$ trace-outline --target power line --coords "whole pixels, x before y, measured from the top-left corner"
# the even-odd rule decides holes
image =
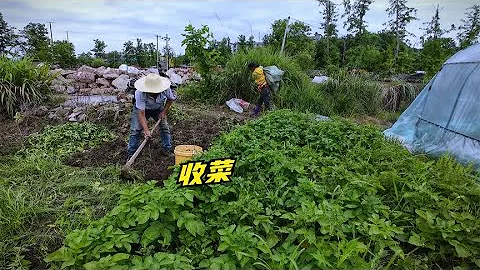
[[[290,18],[296,21],[300,22],[306,25],[313,27],[318,27],[322,28],[323,26],[320,24],[313,25],[297,19],[293,18]]]

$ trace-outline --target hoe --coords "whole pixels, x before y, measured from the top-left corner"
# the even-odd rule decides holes
[[[136,151],[123,167],[121,170],[121,177],[124,179],[130,179],[129,170],[132,165],[146,144],[149,139],[147,138],[145,138],[139,147]],[[153,127],[151,131],[152,136],[153,134],[153,133],[161,122],[161,119],[158,119],[158,120]]]

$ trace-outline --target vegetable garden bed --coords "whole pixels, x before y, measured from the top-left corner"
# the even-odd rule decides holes
[[[201,159],[206,160],[230,157],[238,159],[231,184],[182,188],[175,182],[180,171],[177,167],[161,189],[152,182],[122,191],[118,205],[103,218],[95,222],[86,229],[73,231],[65,239],[64,246],[49,256],[48,261],[63,267],[95,269],[109,268],[124,269],[181,268],[185,269],[208,268],[229,269],[239,267],[275,269],[294,268],[378,268],[382,267],[425,268],[480,267],[480,187],[477,181],[478,174],[447,157],[434,161],[420,155],[412,155],[395,142],[385,140],[380,131],[370,127],[364,127],[341,120],[317,122],[312,116],[284,111],[276,111],[259,120],[248,123],[220,137]]]

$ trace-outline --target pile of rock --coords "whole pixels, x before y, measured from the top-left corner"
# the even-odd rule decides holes
[[[85,65],[76,70],[69,70],[55,69],[50,72],[57,75],[57,76],[52,83],[52,89],[57,92],[61,93],[89,95],[94,95],[113,94],[127,89],[127,85],[131,76],[135,76],[135,73],[129,74],[119,69],[105,67],[93,68]]]
[[[172,68],[167,71],[167,75],[171,76],[168,74],[172,72],[178,75],[182,78],[182,83],[188,83],[192,81],[200,81],[201,79],[200,75],[191,67],[184,66],[173,68]]]
[[[59,122],[67,121],[74,122],[83,122],[89,119],[89,121],[96,120],[109,117],[111,121],[115,121],[118,115],[122,115],[131,110],[132,103],[124,103],[108,102],[110,103],[82,104],[68,104],[66,103],[54,108],[50,109],[50,110],[43,106],[36,109],[35,115],[40,116],[47,116],[51,120]]]
[[[116,68],[103,67],[95,68],[84,65],[76,70],[64,70],[58,68],[50,72],[57,75],[52,84],[52,89],[59,93],[87,95],[93,95],[116,94],[126,90],[129,82],[131,78],[152,73],[160,74],[157,68],[151,68],[143,70],[123,64]],[[190,67],[179,67],[167,70],[167,75],[178,84],[187,83],[194,80],[199,80],[202,78]]]

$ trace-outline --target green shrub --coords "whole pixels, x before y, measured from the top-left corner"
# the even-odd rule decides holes
[[[49,65],[44,65],[37,67],[33,64],[31,60],[27,58],[17,61],[9,59],[0,55],[0,110],[5,112],[11,117],[18,111],[19,107],[22,103],[37,103],[46,99],[48,94],[51,92],[50,88],[51,82],[55,77],[49,74]]]
[[[95,68],[102,67],[100,66],[105,66],[107,65],[105,59],[101,58],[94,58],[91,63],[91,66]]]
[[[108,214],[85,229],[72,232],[65,239],[64,245],[46,259],[70,268],[101,269],[105,268],[126,269],[143,269],[162,268],[171,269],[224,268],[293,269],[362,269],[399,268],[422,269],[463,267],[467,269],[478,267],[480,224],[480,187],[477,174],[446,157],[433,161],[421,156],[412,155],[398,143],[385,140],[383,134],[372,127],[364,127],[340,120],[317,122],[312,116],[286,111],[276,111],[257,121],[250,122],[219,138],[208,152],[194,159],[209,160],[219,158],[233,157],[237,159],[232,182],[221,185],[215,185],[180,188],[176,180],[181,170],[177,167],[161,189],[153,182],[121,192],[119,204]]]
[[[258,94],[250,72],[247,67],[248,63],[254,61],[263,66],[275,65],[285,71],[283,86],[287,88],[296,88],[300,89],[307,84],[308,77],[302,71],[293,58],[275,53],[271,48],[256,48],[242,52],[238,52],[232,57],[223,70],[218,73],[212,75],[211,88],[202,87],[202,83],[199,84],[200,88],[192,87],[183,90],[184,94],[188,90],[193,90],[197,95],[188,95],[198,99],[219,104],[223,104],[228,98],[237,97],[251,101],[256,99]]]

